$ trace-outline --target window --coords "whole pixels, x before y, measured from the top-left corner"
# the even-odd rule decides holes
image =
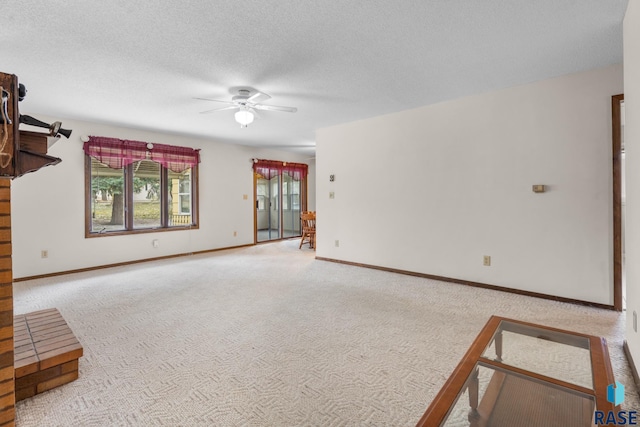
[[[113,169],[91,158],[91,232],[119,231],[124,230],[124,207],[125,179],[124,168]]]
[[[86,155],[86,237],[107,235],[170,230],[197,227],[197,164],[199,160],[199,151],[189,148],[97,137],[90,137],[84,148]]]
[[[140,160],[131,165],[133,177],[132,183],[133,189],[133,229],[153,228],[157,228],[161,226],[161,200],[160,185],[162,169],[160,164],[149,160]]]
[[[187,169],[181,173],[176,173],[169,171],[168,192],[170,196],[169,209],[169,222],[172,226],[191,223],[191,214],[193,210],[193,206],[191,169]]]

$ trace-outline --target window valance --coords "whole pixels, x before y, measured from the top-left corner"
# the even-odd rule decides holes
[[[262,176],[266,179],[270,179],[283,173],[285,173],[295,180],[305,179],[308,174],[308,164],[269,160],[259,159],[254,159],[253,167],[254,171]]]
[[[160,164],[173,172],[180,173],[200,163],[199,149],[137,141],[95,136],[90,136],[88,141],[84,143],[83,149],[86,154],[111,168],[119,169],[140,160],[151,160]]]

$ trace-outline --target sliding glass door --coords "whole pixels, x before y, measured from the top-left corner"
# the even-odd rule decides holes
[[[271,179],[260,176],[256,176],[256,193],[257,197],[256,206],[257,230],[257,242],[262,242],[270,240],[280,239],[280,214],[279,209],[280,203],[280,177],[275,170]]]
[[[283,235],[285,238],[290,237],[301,236],[300,207],[300,181],[295,180],[287,174],[283,174],[282,191],[283,198],[282,196]]]
[[[264,160],[266,161],[255,161],[254,166],[255,200],[255,215],[256,243],[274,240],[301,236],[300,212],[306,207],[306,179],[307,165]]]

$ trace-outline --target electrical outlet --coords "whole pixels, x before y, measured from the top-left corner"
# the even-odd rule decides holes
[[[339,247],[339,240],[335,240],[335,247]]]
[[[48,258],[48,250],[42,250],[41,253],[41,258]]]
[[[491,264],[491,256],[489,256],[485,255],[483,258],[483,265],[486,266],[490,266]]]

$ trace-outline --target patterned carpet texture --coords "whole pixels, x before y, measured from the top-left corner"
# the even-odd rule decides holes
[[[17,403],[17,427],[70,426],[414,426],[492,314],[607,337],[615,378],[626,385],[626,409],[640,409],[640,403],[622,347],[625,314],[316,260],[311,249],[298,250],[298,241],[288,241],[16,283],[14,290],[16,314],[54,307],[58,308],[84,347],[79,380]]]

